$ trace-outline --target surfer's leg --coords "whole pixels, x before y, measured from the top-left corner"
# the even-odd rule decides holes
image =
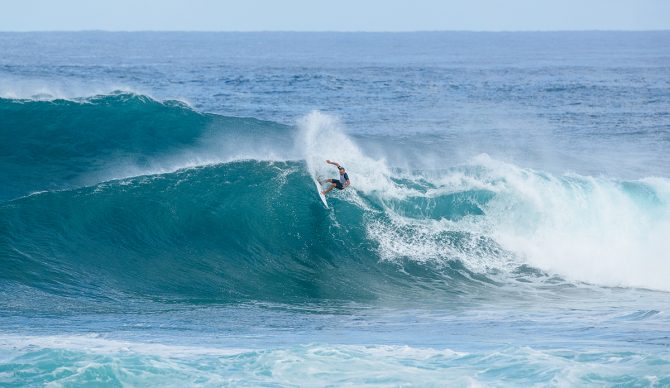
[[[330,186],[325,190],[321,192],[325,195],[336,187],[336,185],[335,184],[331,184],[331,186]]]

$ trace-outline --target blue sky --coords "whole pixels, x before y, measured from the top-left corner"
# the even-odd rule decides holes
[[[0,31],[63,30],[184,30],[229,31],[386,31],[465,30],[485,31],[536,30],[647,30],[670,29],[670,0],[465,0],[461,1],[417,0],[398,1],[394,0],[244,0],[237,1],[191,0],[15,0],[2,2],[0,13]]]

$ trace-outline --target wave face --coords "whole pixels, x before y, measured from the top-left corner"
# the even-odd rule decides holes
[[[77,101],[0,100],[4,117],[2,128],[3,201],[0,205],[0,281],[54,295],[83,295],[98,299],[127,295],[174,300],[225,301],[256,300],[286,302],[325,299],[363,301],[383,298],[438,299],[466,293],[479,293],[490,286],[507,284],[585,282],[608,286],[643,287],[670,291],[666,281],[670,274],[665,254],[670,248],[670,181],[660,177],[625,182],[604,177],[550,174],[497,161],[483,154],[465,164],[437,170],[400,169],[389,167],[383,158],[370,158],[335,118],[316,112],[304,117],[295,128],[267,122],[197,113],[181,103],[155,101],[143,96],[120,94]],[[353,188],[328,197],[334,210],[323,209],[309,174],[332,175],[323,162],[325,153],[348,168]]]
[[[380,263],[379,242],[374,237],[376,223],[388,224],[388,216],[379,210],[366,210],[346,200],[331,199],[337,214],[326,212],[319,200],[303,163],[243,161],[219,165],[181,170],[173,173],[125,179],[74,190],[43,193],[10,202],[0,209],[3,226],[2,250],[7,270],[3,278],[55,293],[87,291],[97,295],[112,294],[119,291],[137,294],[212,300],[241,300],[252,299],[286,301],[318,298],[364,300],[392,291],[391,282],[406,292],[430,282],[457,289],[447,279],[460,276],[458,265],[441,263],[428,273],[426,268],[412,269],[412,262],[405,262],[406,270],[400,273],[395,262]]]

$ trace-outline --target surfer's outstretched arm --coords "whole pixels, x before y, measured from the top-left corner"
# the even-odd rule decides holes
[[[326,159],[326,163],[334,165],[338,167],[340,166],[339,163],[333,161],[327,160]]]

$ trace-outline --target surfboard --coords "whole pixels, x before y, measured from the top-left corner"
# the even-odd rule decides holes
[[[323,189],[321,185],[321,184],[317,178],[313,178],[315,184],[317,189],[317,192],[326,209],[328,209],[329,208],[325,197],[321,192]]]

